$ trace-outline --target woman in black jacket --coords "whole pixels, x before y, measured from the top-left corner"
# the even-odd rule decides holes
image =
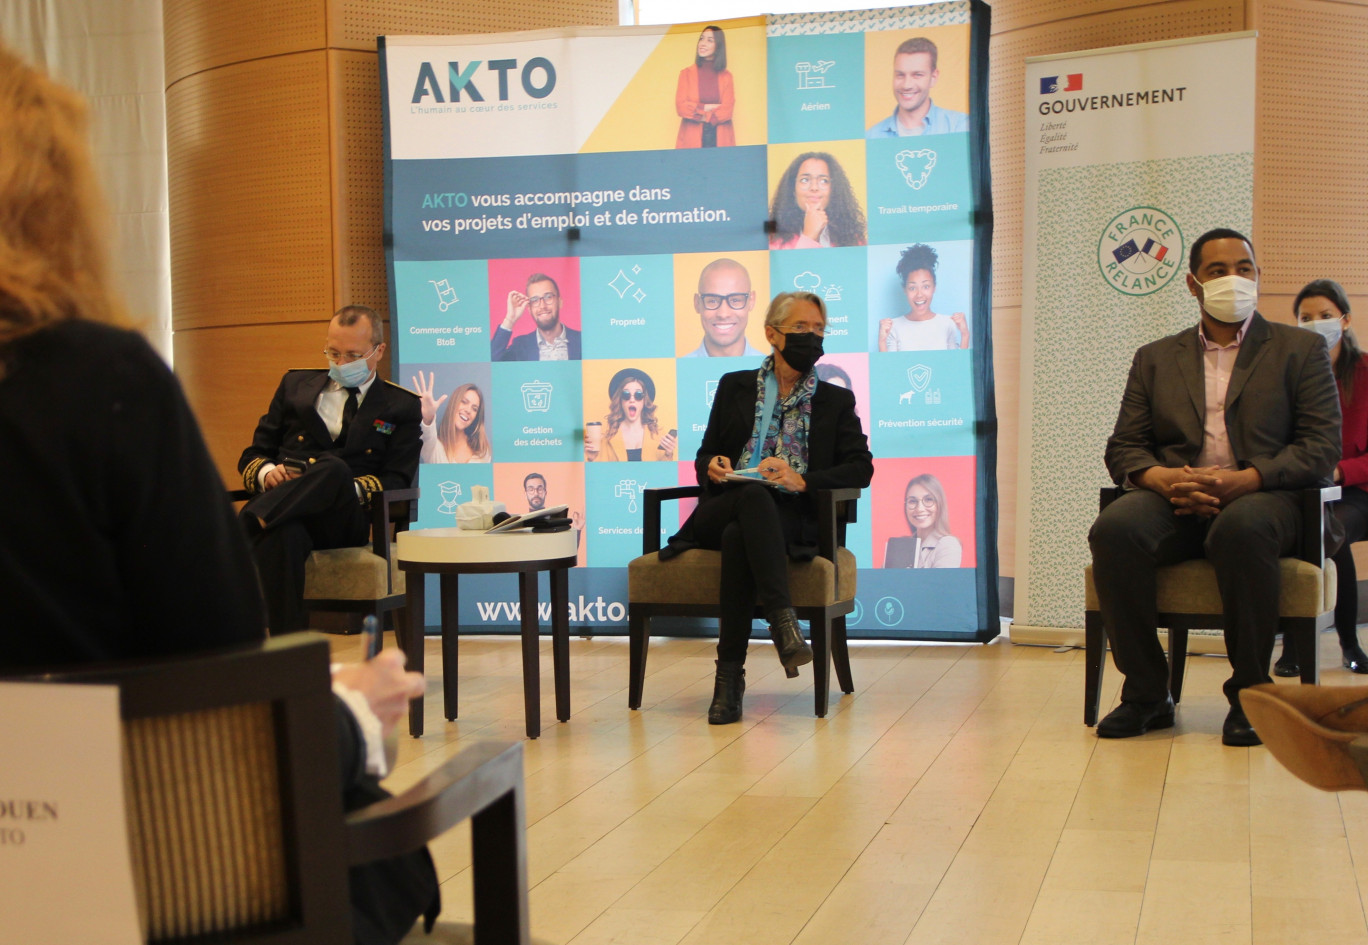
[[[722,551],[721,608],[715,692],[707,717],[712,725],[739,721],[744,685],[744,664],[754,605],[759,601],[783,666],[790,677],[813,658],[791,607],[787,579],[787,559],[810,560],[817,552],[817,523],[810,489],[868,486],[874,469],[851,391],[818,380],[814,367],[821,354],[827,315],[822,298],[804,291],[776,295],[766,314],[765,333],[774,350],[758,370],[732,372],[721,377],[695,465],[704,494],[697,508],[659,556],[665,561],[692,547]]]

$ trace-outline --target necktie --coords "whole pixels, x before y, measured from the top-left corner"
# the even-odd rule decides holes
[[[341,447],[345,442],[348,430],[358,411],[358,388],[350,387],[346,389],[348,397],[343,411],[340,430],[335,442],[335,446]]]

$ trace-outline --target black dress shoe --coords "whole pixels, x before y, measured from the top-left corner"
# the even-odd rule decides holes
[[[1286,678],[1299,677],[1300,673],[1299,663],[1296,651],[1285,642],[1282,654],[1275,663],[1273,669],[1273,675]]]
[[[1222,743],[1227,746],[1238,747],[1249,747],[1261,745],[1262,741],[1251,725],[1242,708],[1232,705],[1223,725],[1222,736]]]
[[[1164,700],[1153,702],[1136,702],[1124,701],[1097,724],[1095,733],[1102,738],[1124,738],[1142,735],[1151,730],[1172,727],[1175,719],[1173,700],[1167,696]]]
[[[1358,674],[1368,674],[1368,656],[1356,641],[1350,644],[1342,646],[1343,661],[1342,665],[1353,673]]]

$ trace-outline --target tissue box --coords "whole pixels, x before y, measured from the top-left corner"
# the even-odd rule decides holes
[[[494,516],[506,511],[504,503],[491,501],[488,487],[477,485],[472,487],[472,500],[457,506],[455,511],[458,527],[462,529],[486,530],[494,526]]]

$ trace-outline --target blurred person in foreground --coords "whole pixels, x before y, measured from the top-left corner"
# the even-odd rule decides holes
[[[108,280],[101,203],[87,147],[85,108],[80,98],[0,47],[0,444],[0,478],[10,491],[10,501],[0,504],[0,574],[5,575],[7,618],[0,629],[0,675],[26,675],[100,661],[166,657],[264,640],[265,616],[253,562],[178,381],[129,321]],[[403,653],[389,649],[369,663],[339,667],[334,674],[343,802],[349,811],[386,795],[377,780],[384,772],[383,733],[395,726],[422,685],[419,675],[403,672]],[[425,851],[350,871],[355,942],[371,945],[398,942],[421,914],[435,917],[439,902],[431,860]]]

